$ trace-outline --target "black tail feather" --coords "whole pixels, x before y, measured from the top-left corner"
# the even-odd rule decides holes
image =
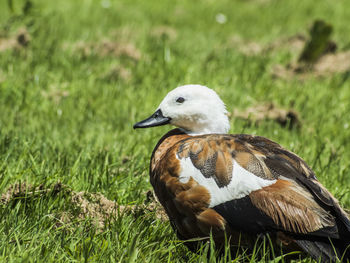
[[[342,240],[337,240],[321,239],[316,240],[296,240],[296,243],[306,252],[314,259],[319,262],[325,263],[334,262],[350,262],[350,247],[348,248],[346,247],[350,245],[349,243]]]

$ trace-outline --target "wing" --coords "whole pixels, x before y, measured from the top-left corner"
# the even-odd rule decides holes
[[[309,196],[307,199],[311,201],[328,213],[330,217],[334,217],[342,223],[338,225],[339,229],[339,233],[347,234],[348,241],[350,237],[350,222],[348,216],[340,206],[337,200],[333,196],[317,179],[314,173],[304,161],[300,157],[277,144],[263,137],[247,135],[237,135],[236,137],[243,142],[246,142],[251,151],[256,154],[262,154],[263,156],[262,160],[268,168],[275,178],[286,180],[292,183],[290,186],[291,190],[303,195],[304,197]],[[256,193],[258,199],[260,196],[266,194],[266,188],[258,193]],[[281,188],[274,188],[276,190],[269,193],[289,194],[285,193],[281,193]],[[311,205],[308,201],[306,205]]]
[[[246,135],[205,135],[192,137],[177,143],[176,147],[176,157],[180,162],[179,181],[184,184],[194,181],[209,192],[210,199],[208,206],[216,211],[235,229],[253,233],[281,230],[291,233],[303,234],[310,233],[315,235],[339,238],[339,225],[335,222],[341,220],[343,223],[340,227],[345,229],[348,234],[350,230],[349,220],[334,197],[318,182],[313,172],[300,157],[284,149],[279,145],[263,137]],[[179,201],[192,199],[186,194],[191,192],[185,191],[180,194],[184,197]]]

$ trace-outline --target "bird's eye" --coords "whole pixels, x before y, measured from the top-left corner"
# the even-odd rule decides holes
[[[186,100],[182,97],[180,97],[176,99],[176,102],[181,103],[182,103]]]

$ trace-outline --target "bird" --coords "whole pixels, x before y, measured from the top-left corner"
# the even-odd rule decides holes
[[[150,163],[150,182],[159,201],[166,211],[171,225],[181,240],[189,240],[197,238],[207,238],[211,235],[217,247],[224,246],[227,236],[233,252],[241,247],[247,251],[253,251],[256,240],[268,237],[276,247],[284,252],[299,251],[304,255],[323,262],[350,262],[350,221],[347,213],[343,210],[338,201],[317,179],[315,174],[302,158],[273,141],[261,136],[244,134],[229,134],[230,124],[225,104],[215,91],[205,86],[192,84],[177,87],[166,95],[156,110],[150,117],[135,124],[133,129],[153,127],[170,124],[177,127],[164,135],[156,145],[152,153]],[[185,242],[189,249],[196,251],[195,242]]]

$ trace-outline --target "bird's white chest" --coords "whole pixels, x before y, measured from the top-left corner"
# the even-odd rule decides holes
[[[206,178],[193,164],[190,158],[184,158],[179,160],[181,168],[180,172],[179,181],[182,183],[187,183],[191,177],[199,184],[204,187],[209,191],[210,195],[210,203],[209,207],[213,207],[231,200],[238,199],[242,198],[248,195],[252,192],[273,184],[276,183],[276,180],[267,180],[259,177],[248,171],[241,166],[233,159],[233,165],[231,181],[227,186],[221,187],[218,186],[213,177]]]

